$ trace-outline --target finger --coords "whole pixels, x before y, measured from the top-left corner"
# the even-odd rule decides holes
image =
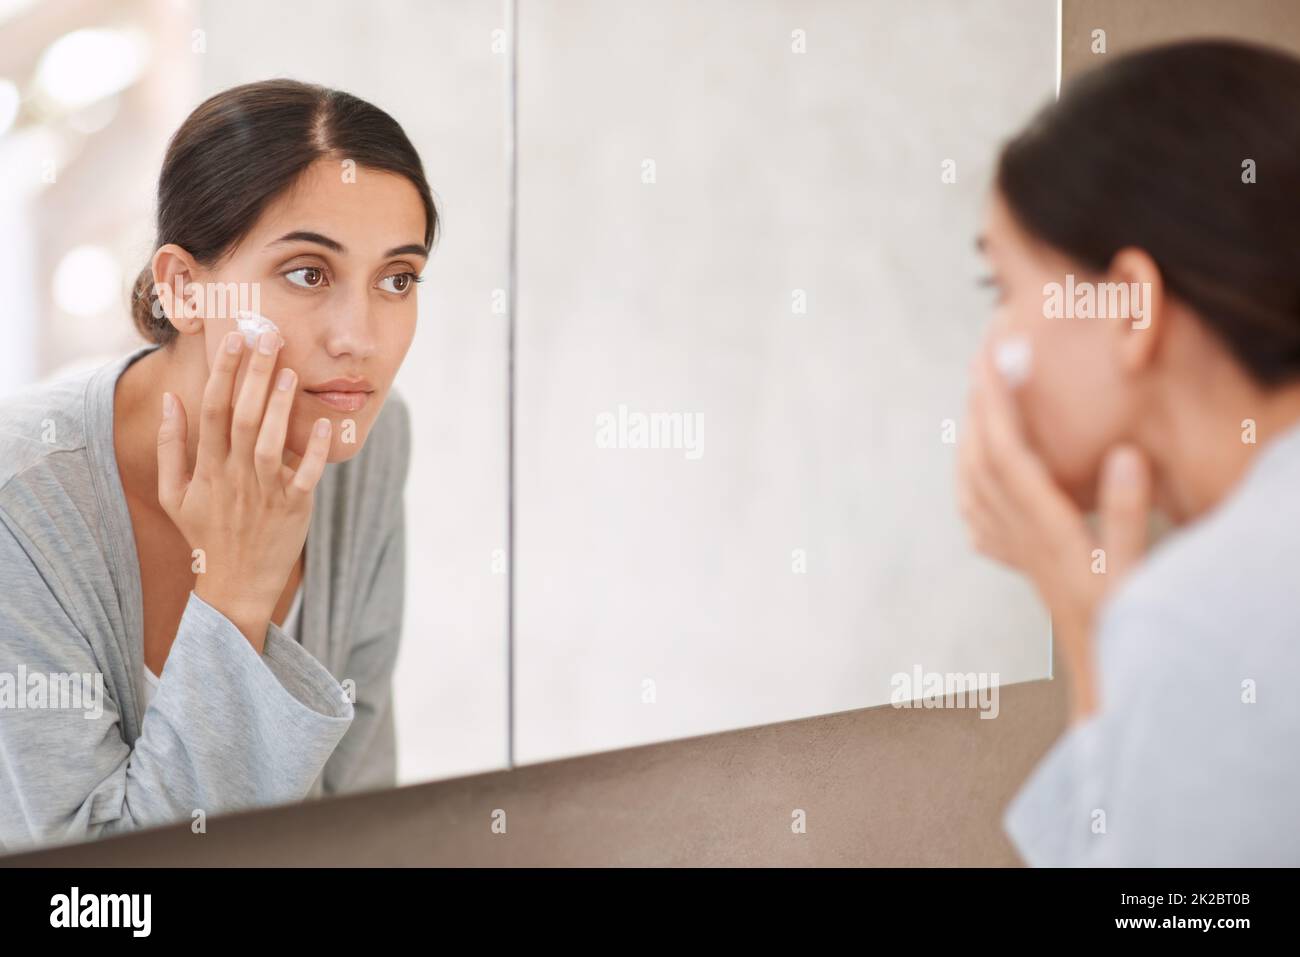
[[[261,426],[266,406],[269,384],[282,341],[277,333],[266,331],[259,336],[250,357],[234,408],[230,434],[230,456],[239,462],[246,462],[252,457],[254,448]]]
[[[212,369],[205,387],[201,407],[197,468],[205,463],[213,465],[224,462],[229,453],[229,434],[234,382],[243,357],[244,347],[242,334],[231,331],[223,340],[214,358]]]
[[[1028,443],[1020,413],[1008,386],[994,365],[991,351],[985,347],[977,358],[975,400],[978,424],[982,436],[987,474],[995,477],[1005,498],[1017,509],[1063,518],[1062,506],[1066,501],[1046,465]]]
[[[323,472],[330,448],[332,429],[332,420],[323,417],[317,420],[313,428],[306,450],[289,486],[289,492],[307,496],[313,491]]]
[[[977,506],[972,487],[973,482],[965,433],[967,428],[963,425],[962,435],[958,444],[958,451],[957,464],[955,471],[954,486],[959,512],[964,520],[969,522],[969,513]]]
[[[1102,544],[1106,554],[1106,567],[1110,574],[1120,578],[1142,560],[1147,548],[1148,519],[1151,505],[1151,480],[1147,462],[1136,447],[1126,445],[1111,449],[1103,464],[1098,506]]]
[[[180,506],[190,479],[187,469],[187,423],[185,410],[180,399],[169,392],[163,394],[163,413],[158,434],[158,496],[160,505],[170,515]]]
[[[986,345],[978,354],[975,372],[977,394],[992,465],[999,470],[1005,468],[1012,472],[1024,464],[1025,458],[1031,455],[1024,437],[1021,419],[1006,382],[994,366],[990,349]]]
[[[282,368],[276,377],[258,435],[254,452],[254,466],[260,483],[265,489],[282,488],[283,455],[290,412],[295,397],[296,375],[292,369]]]
[[[982,507],[975,505],[970,509],[966,518],[967,537],[971,548],[980,554],[1004,564],[1014,566],[1013,556],[1005,533],[1005,526]]]

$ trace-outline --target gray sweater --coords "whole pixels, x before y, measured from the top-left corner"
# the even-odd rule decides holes
[[[1300,782],[1300,697],[1293,686],[1300,669],[1300,424],[1260,446],[1246,476],[1213,511],[1164,539],[1105,604],[1096,633],[1101,709],[1058,739],[1009,807],[1003,822],[1028,864],[1051,866],[1165,866],[1300,865],[1300,827],[1296,813]]]
[[[409,417],[401,397],[391,392],[362,449],[348,462],[328,465],[317,487],[306,547],[300,644],[272,623],[260,655],[229,620],[191,592],[152,704],[145,710],[141,685],[143,648],[141,583],[134,536],[112,441],[115,381],[130,363],[157,347],[147,345],[99,369],[40,385],[0,402],[0,846],[6,850],[104,835],[250,807],[396,783],[391,677],[399,643],[404,591],[403,489],[409,458]]]

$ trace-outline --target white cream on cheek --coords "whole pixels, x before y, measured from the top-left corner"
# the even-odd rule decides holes
[[[994,350],[994,364],[1003,378],[1012,389],[1023,384],[1029,377],[1032,361],[1032,349],[1029,340],[1022,336],[1008,336],[997,343]]]
[[[272,321],[260,314],[249,311],[239,311],[237,315],[237,328],[243,335],[247,346],[251,349],[255,348],[259,336],[266,331],[278,333],[283,341],[283,335]]]

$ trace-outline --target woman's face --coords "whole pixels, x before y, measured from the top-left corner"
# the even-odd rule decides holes
[[[1107,448],[1127,435],[1137,403],[1133,377],[1125,373],[1125,339],[1133,332],[1131,323],[1115,318],[1048,317],[1048,284],[1059,283],[1064,293],[1068,274],[1076,282],[1106,282],[1108,277],[1092,275],[1022,230],[995,189],[987,206],[982,243],[998,298],[990,334],[995,344],[1009,336],[1022,337],[1030,346],[1028,377],[1016,390],[1019,410],[1029,439],[1061,487],[1083,508],[1093,508],[1099,467]]]
[[[251,307],[276,324],[284,340],[276,369],[291,368],[298,374],[297,389],[286,440],[287,448],[301,457],[316,419],[327,416],[333,423],[329,462],[349,460],[363,445],[411,343],[417,320],[416,278],[424,266],[425,211],[416,188],[404,177],[326,158],[312,164],[289,190],[268,206],[250,233],[211,270],[197,269],[195,279],[210,289],[233,282],[257,306]],[[203,336],[209,369],[225,335],[236,327],[236,305],[229,294],[224,308],[213,309],[210,295]],[[334,388],[366,390],[349,394],[328,393],[331,380],[363,380]]]

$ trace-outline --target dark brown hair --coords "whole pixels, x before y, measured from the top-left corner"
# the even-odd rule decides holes
[[[1144,249],[1157,264],[1167,289],[1194,310],[1255,380],[1269,387],[1300,377],[1300,59],[1269,47],[1230,41],[1195,41],[1171,44],[1129,54],[1079,77],[1002,150],[996,176],[996,186],[1022,228],[1089,268],[1101,272],[1122,247]],[[1244,164],[1253,160],[1257,182],[1244,182]]]
[[[312,162],[329,155],[351,160],[358,166],[402,175],[417,188],[426,213],[425,248],[430,250],[437,236],[439,216],[418,154],[397,122],[378,107],[344,92],[287,79],[276,79],[233,87],[206,100],[193,111],[169,141],[158,183],[155,249],[170,243],[184,247],[199,263],[210,266],[249,233],[266,205],[286,191]],[[132,317],[145,339],[165,345],[177,338],[177,331],[157,307],[151,266],[145,265],[132,290]]]

